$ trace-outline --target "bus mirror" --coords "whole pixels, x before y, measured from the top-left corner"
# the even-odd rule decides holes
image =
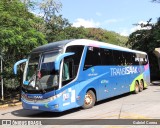
[[[18,65],[27,61],[27,59],[22,59],[24,60],[17,61],[14,65],[14,74],[17,74],[17,67]]]
[[[56,58],[55,63],[55,70],[58,71],[60,67],[60,64],[61,60],[68,56],[74,55],[76,53],[72,52],[68,52],[68,53],[61,54]]]

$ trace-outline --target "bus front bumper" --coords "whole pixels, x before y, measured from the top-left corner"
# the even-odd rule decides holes
[[[36,101],[32,102],[27,101],[23,99],[22,98],[22,103],[23,109],[36,110],[49,111],[56,112],[60,112],[63,110],[60,110],[60,108],[59,104],[55,102],[41,103],[36,103]]]

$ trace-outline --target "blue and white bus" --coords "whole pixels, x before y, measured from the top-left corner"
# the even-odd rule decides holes
[[[24,109],[39,110],[47,111],[60,112],[73,108],[79,107],[81,106],[86,109],[94,106],[95,102],[112,97],[129,92],[139,93],[150,84],[150,72],[148,58],[145,52],[138,51],[102,42],[85,39],[76,39],[74,40],[67,40],[50,43],[33,49],[28,58],[28,59],[21,60],[15,63],[14,68],[15,75],[17,72],[17,66],[24,62],[26,63],[23,77],[22,96],[22,105]]]

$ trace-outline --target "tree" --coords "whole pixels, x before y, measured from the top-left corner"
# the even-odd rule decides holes
[[[28,9],[32,12],[33,12],[37,15],[41,16],[44,20],[45,22],[49,22],[54,15],[55,17],[57,12],[58,14],[59,12],[62,7],[62,3],[58,0],[37,0],[39,1],[35,0],[21,0],[26,7]]]
[[[152,2],[155,2],[160,3],[160,0],[152,0]]]
[[[150,67],[151,71],[151,78],[154,79],[157,77],[159,77],[160,79],[160,75],[158,67],[157,59],[153,52],[155,49],[156,48],[160,47],[160,24],[159,19],[156,24],[151,26],[153,27],[149,30],[138,30],[130,35],[127,43],[125,44],[129,47],[133,49],[139,50],[142,51],[147,52],[149,56]]]
[[[81,39],[85,38],[87,39],[96,40],[100,41],[114,44],[124,46],[127,41],[128,38],[126,37],[121,36],[118,34],[114,32],[112,32],[99,28],[88,28],[80,27],[78,28],[74,27],[66,27],[64,30],[64,36],[65,34],[64,38],[67,39]]]
[[[56,16],[56,14],[55,16],[56,12],[60,12],[58,11],[60,10],[62,6],[61,2],[54,0],[47,0],[45,1],[40,3],[40,7],[41,13],[42,14],[45,21],[45,22],[49,22],[53,19],[52,18]]]
[[[13,65],[16,61],[21,59],[26,58],[26,56],[33,48],[46,43],[45,37],[42,33],[37,31],[35,27],[37,23],[38,18],[33,15],[33,14],[29,12],[25,5],[18,0],[1,0],[0,3],[0,46],[1,50],[4,54],[4,66],[5,64],[4,71],[4,76],[7,80],[5,84],[7,85],[7,81],[8,81],[13,77],[13,73],[12,69]],[[20,79],[20,84],[22,80]],[[20,77],[22,74],[20,75],[19,73]]]
[[[43,19],[43,22],[42,22],[35,27],[40,31],[43,32],[46,37],[47,41],[50,42],[56,41],[58,40],[62,40],[63,38],[63,29],[66,27],[70,26],[70,24],[68,20],[62,17],[62,15],[57,15],[59,12],[62,6],[61,2],[60,2],[57,0],[47,0],[43,1],[31,0],[22,0],[25,5],[33,12],[37,11],[36,12],[36,16],[37,15]],[[27,6],[31,4],[31,8],[30,6]]]
[[[44,24],[44,28],[43,32],[46,36],[47,41],[50,42],[57,41],[61,40],[66,39],[65,36],[64,29],[71,26],[71,25],[68,20],[62,17],[62,15],[58,15],[60,16],[53,16],[49,22],[45,22]]]

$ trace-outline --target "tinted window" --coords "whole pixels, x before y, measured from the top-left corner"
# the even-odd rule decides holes
[[[132,53],[127,52],[123,52],[124,61],[124,65],[132,65]]]
[[[123,56],[123,52],[121,51],[113,50],[114,64],[115,65],[124,65],[125,61]]]
[[[147,55],[143,54],[139,54],[137,53],[135,57],[135,62],[139,64],[140,65],[146,65],[148,62]]]
[[[101,59],[102,65],[113,65],[114,64],[114,60],[113,62],[114,58],[113,60],[112,50],[108,49],[105,49],[101,48],[100,50],[101,54]]]
[[[74,52],[75,54],[71,57],[74,61],[75,66],[79,66],[80,61],[81,57],[84,47],[85,46],[69,46],[68,48],[67,46],[66,52]]]
[[[146,65],[148,63],[148,59],[147,55],[143,55],[143,60],[142,65]]]
[[[71,56],[65,58],[64,61],[62,75],[63,82],[62,85],[64,85],[68,83],[74,79],[77,75],[78,70],[80,63],[81,58],[84,47],[85,46],[69,46],[68,48],[67,46],[66,52],[74,52],[75,54]]]
[[[139,54],[133,53],[132,54],[132,61],[133,65],[139,65]]]
[[[99,48],[93,47],[88,47],[87,50],[86,56],[85,60],[84,69],[85,70],[93,66],[96,66],[101,65],[100,50]]]
[[[85,61],[84,70],[85,70],[93,66],[104,65],[117,65],[122,66],[139,65],[146,65],[148,62],[147,55],[135,53],[128,52],[115,50],[101,48],[89,47],[88,47]]]

